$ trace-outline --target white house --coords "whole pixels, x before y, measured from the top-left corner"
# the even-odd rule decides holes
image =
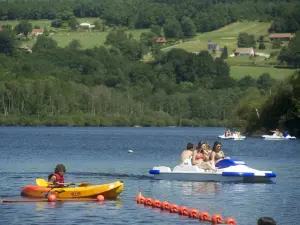
[[[254,56],[255,54],[254,49],[252,48],[237,48],[234,53],[236,56]]]
[[[89,23],[80,23],[80,25],[79,26],[83,28],[93,28],[96,26]]]
[[[36,35],[36,36],[40,35],[44,33],[44,29],[33,29],[31,33],[33,34],[31,35]]]

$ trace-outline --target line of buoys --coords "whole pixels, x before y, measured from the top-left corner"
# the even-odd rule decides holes
[[[224,220],[222,216],[218,214],[214,214],[211,218],[211,215],[207,212],[199,212],[199,210],[193,208],[191,209],[185,206],[179,206],[176,204],[170,204],[169,202],[165,201],[161,202],[158,200],[143,197],[140,189],[139,192],[135,199],[138,205],[139,204],[143,204],[147,206],[151,206],[154,208],[159,208],[164,211],[168,211],[171,213],[176,213],[182,216],[186,216],[190,218],[198,219],[202,222],[210,222],[213,224],[225,224],[236,225],[236,220],[233,218],[229,217]]]

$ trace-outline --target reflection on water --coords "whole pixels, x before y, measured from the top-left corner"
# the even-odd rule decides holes
[[[46,202],[37,202],[35,203],[35,207],[36,211],[48,210],[50,208],[61,208],[65,206],[67,204],[71,204],[76,207],[76,206],[80,205],[81,208],[91,208],[89,209],[96,208],[106,208],[109,206],[112,208],[117,209],[121,209],[123,206],[122,201],[123,203],[123,199],[121,198],[119,198],[115,200],[110,200],[102,202],[99,202],[95,201],[95,202],[80,200],[78,202],[76,201],[66,201]]]
[[[165,190],[173,190],[171,189],[181,190],[181,194],[188,196],[192,196],[215,195],[220,191],[222,187],[222,183],[210,182],[200,182],[182,181],[178,181],[160,180],[159,183]]]
[[[221,189],[221,183],[203,182],[184,182],[181,184],[182,188],[182,193],[186,195],[200,196],[203,195],[216,195]]]

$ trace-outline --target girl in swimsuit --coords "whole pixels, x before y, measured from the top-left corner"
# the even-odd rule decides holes
[[[211,159],[214,165],[221,160],[226,158],[230,158],[229,157],[225,157],[225,155],[223,151],[221,150],[222,146],[220,142],[216,141],[214,144],[210,159]]]
[[[193,154],[192,163],[193,165],[197,165],[200,168],[205,169],[209,169],[214,171],[216,170],[214,164],[212,164],[209,160],[209,154],[206,148],[206,143],[201,143],[200,148],[200,150],[194,150]]]

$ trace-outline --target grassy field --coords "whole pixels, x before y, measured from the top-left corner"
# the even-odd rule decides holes
[[[57,41],[59,47],[65,47],[70,42],[75,39],[79,40],[84,48],[90,48],[103,45],[107,35],[109,33],[109,29],[106,31],[102,32],[94,30],[90,32],[86,31],[71,31],[60,29],[51,28],[57,32],[51,35],[52,38]],[[30,24],[31,22],[33,26],[39,26],[42,28],[50,28],[51,20],[29,20]],[[136,30],[129,30],[125,32],[131,33],[135,39],[139,40],[142,32],[148,31],[148,29],[140,29]],[[13,26],[13,27],[17,25],[20,21],[14,20],[8,21],[0,21],[0,24],[9,24]],[[78,22],[85,22],[92,23],[98,18],[78,18]],[[22,43],[31,47],[35,44],[36,39],[30,39]]]
[[[229,54],[236,48],[237,38],[240,32],[246,32],[255,35],[256,37],[263,36],[267,36],[268,32],[267,31],[270,26],[270,23],[260,22],[237,22],[226,26],[218,30],[210,32],[204,33],[199,33],[192,39],[176,45],[169,47],[165,48],[165,50],[169,50],[172,48],[181,48],[187,51],[192,52],[199,52],[203,50],[207,49],[208,40],[211,40],[213,44],[217,44],[222,47],[227,46]]]
[[[106,37],[109,32],[108,31],[102,32],[95,31],[89,32],[86,31],[82,32],[59,32],[50,36],[57,41],[58,45],[61,47],[65,47],[71,41],[75,39],[80,41],[84,49],[85,48],[92,48],[96,46],[100,46],[104,44]],[[132,33],[133,37],[137,40],[139,40],[142,32],[146,32],[148,30],[144,29],[141,29],[137,30],[129,30],[125,32],[130,33]]]
[[[190,52],[198,53],[202,50],[207,50],[208,40],[211,40],[213,44],[217,44],[222,47],[227,46],[229,55],[237,46],[237,39],[240,32],[246,32],[249,34],[253,34],[257,39],[259,36],[263,36],[267,37],[268,33],[268,28],[270,27],[270,23],[262,22],[237,22],[226,26],[218,30],[210,32],[204,33],[199,33],[193,38],[178,44],[162,49],[167,52],[173,48],[180,48]],[[276,57],[267,59],[264,57],[255,57],[253,60],[246,56],[242,56],[240,57],[230,57],[226,60],[231,66],[231,76],[236,79],[239,79],[247,75],[249,75],[256,78],[263,73],[268,73],[276,79],[282,79],[287,76],[293,73],[295,70],[283,69],[277,69],[272,66],[276,64]],[[262,53],[270,54],[271,52],[278,51],[271,48],[273,43],[269,42],[265,43],[266,49],[262,50],[258,49],[258,42],[257,45],[256,51]],[[284,46],[288,43],[283,43]]]
[[[231,70],[230,72],[231,76],[235,79],[242,79],[240,78],[247,76],[245,75],[249,75],[254,78],[258,78],[262,73],[268,73],[275,79],[279,80],[283,79],[288,76],[292,74],[296,70],[288,69],[280,69],[269,67],[264,67],[244,66],[231,66],[230,69]]]

